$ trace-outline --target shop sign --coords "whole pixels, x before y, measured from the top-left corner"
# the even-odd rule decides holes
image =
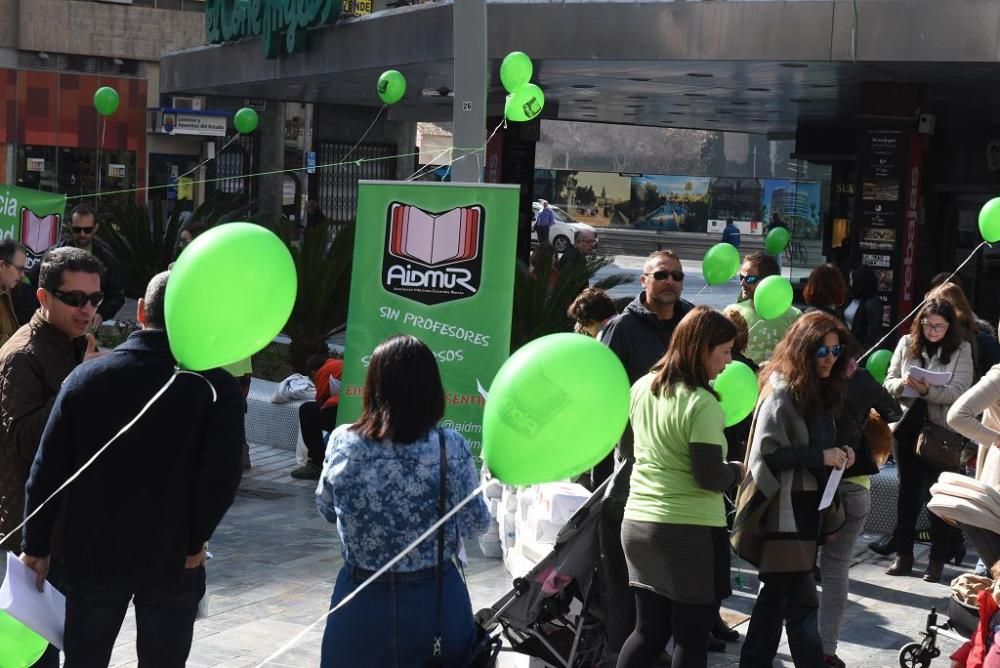
[[[127,173],[127,169],[126,165],[122,164],[108,164],[108,178],[125,178]]]
[[[306,47],[306,32],[308,28],[335,23],[340,18],[343,7],[343,0],[205,0],[205,20],[207,41],[214,44],[237,41],[245,38],[262,37],[266,58],[277,58],[284,52],[290,54],[303,52]]]
[[[28,172],[45,172],[45,160],[36,158],[27,158],[27,163],[26,167]]]
[[[164,110],[162,114],[161,131],[166,134],[222,137],[226,137],[227,127],[227,115],[201,114],[194,112],[185,112],[173,110]]]

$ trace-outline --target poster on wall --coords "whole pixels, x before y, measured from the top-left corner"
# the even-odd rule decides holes
[[[546,200],[555,207],[557,215],[561,212],[565,218],[597,227],[620,226],[628,223],[620,210],[629,205],[631,194],[631,177],[611,173],[564,170],[536,170],[534,178],[534,198]]]
[[[638,229],[703,233],[707,231],[709,188],[712,179],[708,177],[669,176],[647,176],[632,177],[631,190],[631,212],[629,226]]]
[[[730,218],[743,235],[761,235],[763,231],[761,210],[762,198],[762,187],[759,179],[734,177],[712,177],[709,189],[709,197],[707,231],[710,235],[721,235],[727,223]]]
[[[361,413],[364,382],[371,354],[380,342],[395,334],[411,334],[426,343],[436,356],[446,394],[446,413],[441,425],[462,433],[478,456],[481,446],[482,415],[485,401],[479,389],[489,388],[497,371],[509,355],[519,189],[518,185],[413,183],[361,181],[359,185],[357,224],[343,378],[338,420],[341,424],[355,421]]]
[[[769,222],[775,213],[788,227],[794,239],[819,239],[822,231],[820,222],[822,209],[822,190],[820,182],[779,179],[764,179],[763,183],[762,206],[762,220]]]
[[[32,267],[48,249],[57,243],[60,238],[62,216],[65,212],[66,196],[8,185],[0,185],[0,234],[5,239],[16,239],[28,248],[28,266]]]

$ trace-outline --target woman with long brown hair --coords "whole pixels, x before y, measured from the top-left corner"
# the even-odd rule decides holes
[[[914,320],[909,334],[901,338],[894,352],[884,384],[887,390],[907,408],[906,414],[896,427],[894,455],[899,481],[899,492],[897,500],[896,558],[886,572],[890,575],[909,575],[914,562],[913,549],[918,514],[928,499],[930,486],[936,482],[941,470],[916,455],[916,444],[927,420],[947,430],[947,415],[950,408],[973,383],[974,367],[970,343],[965,338],[954,307],[950,301],[933,296],[924,305]],[[923,576],[925,581],[936,582],[940,580],[945,562],[951,558],[960,563],[965,551],[960,546],[955,554],[955,545],[960,545],[960,534],[933,513],[929,513],[932,543],[928,566]],[[950,377],[946,385],[932,386],[910,373],[913,368],[949,373]]]
[[[824,666],[824,655],[817,622],[818,599],[813,575],[818,547],[826,534],[838,527],[818,509],[830,466],[840,468],[853,464],[853,450],[838,443],[835,420],[842,408],[849,361],[846,346],[852,339],[843,322],[823,312],[813,312],[800,316],[777,347],[761,378],[762,391],[751,436],[748,477],[741,492],[734,532],[746,532],[750,523],[756,523],[755,531],[762,539],[757,557],[761,587],[751,617],[740,660],[740,667],[770,667],[778,647],[783,622],[786,629],[793,661],[798,666]],[[751,512],[750,499],[763,498],[763,513]]]
[[[730,553],[722,492],[742,478],[745,470],[741,462],[726,462],[726,440],[723,432],[724,416],[711,382],[729,364],[736,327],[722,314],[702,305],[693,309],[676,327],[667,354],[632,387],[630,418],[635,438],[631,488],[622,523],[622,540],[636,606],[636,628],[621,650],[617,667],[652,667],[671,636],[675,639],[672,667],[697,668],[707,666],[708,636],[718,618],[718,603],[730,595],[729,576]]]

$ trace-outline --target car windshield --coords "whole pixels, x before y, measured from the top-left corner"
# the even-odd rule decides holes
[[[571,223],[576,222],[571,218],[563,211],[559,208],[550,206],[550,208],[553,212],[555,220],[564,223]]]

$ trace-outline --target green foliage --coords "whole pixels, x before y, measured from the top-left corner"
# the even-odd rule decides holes
[[[291,340],[289,348],[289,360],[296,371],[304,374],[306,361],[311,354],[327,353],[327,339],[346,326],[354,244],[354,224],[343,226],[329,240],[330,228],[326,224],[308,227],[302,235],[300,243],[292,244],[290,228],[284,224],[278,227],[292,254],[298,272],[298,292],[291,316],[283,331]]]
[[[180,212],[176,210],[169,215],[164,212],[163,200],[155,199],[146,204],[140,204],[130,197],[112,199],[104,203],[101,213],[102,223],[98,233],[99,237],[110,246],[121,267],[124,292],[129,298],[138,298],[143,295],[150,279],[158,273],[165,270],[176,258],[181,227]],[[207,228],[220,223],[246,219],[250,206],[231,195],[207,201],[193,211],[189,225]]]
[[[551,252],[537,251],[533,263],[534,269],[521,262],[516,265],[511,340],[512,352],[534,339],[553,333],[572,331],[572,324],[567,314],[567,309],[583,288],[589,284],[593,287],[607,290],[633,281],[632,277],[622,273],[610,275],[599,281],[591,283],[594,276],[599,270],[613,263],[613,258],[608,256],[591,256],[581,261],[571,263],[560,271],[555,270],[555,259]]]

